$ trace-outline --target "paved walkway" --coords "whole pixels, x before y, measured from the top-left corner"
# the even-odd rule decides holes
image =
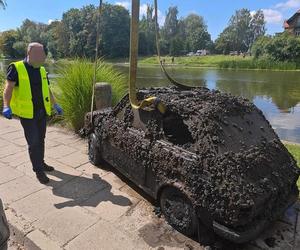
[[[175,231],[162,220],[153,214],[153,206],[112,172],[94,167],[88,162],[87,153],[87,143],[73,134],[63,129],[49,126],[46,138],[46,162],[54,166],[56,170],[48,175],[51,180],[48,185],[41,185],[36,179],[31,167],[27,151],[27,147],[19,121],[0,118],[0,197],[5,204],[7,217],[12,227],[12,238],[9,249],[61,249],[101,249],[106,250],[117,249],[157,249],[161,250],[174,249],[202,249],[197,243]],[[245,249],[267,249],[265,239],[273,236],[276,232],[270,231],[262,239],[253,244],[245,246]],[[278,249],[289,249],[284,247],[291,245],[291,233],[285,239]],[[285,228],[287,223],[282,223]]]

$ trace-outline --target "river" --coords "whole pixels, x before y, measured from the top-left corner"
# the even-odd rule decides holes
[[[204,86],[210,89],[214,89],[242,96],[252,101],[257,107],[261,109],[281,139],[284,140],[300,143],[300,72],[285,71],[257,71],[235,70],[227,70],[195,68],[183,68],[169,67],[168,71],[177,81],[194,86]],[[138,71],[138,77],[137,81],[138,87],[163,86],[168,86],[169,84],[158,67],[140,67]],[[128,66],[119,64],[114,67],[128,74]],[[0,61],[0,70],[5,70],[7,62]],[[54,67],[48,69],[53,77],[55,74]]]

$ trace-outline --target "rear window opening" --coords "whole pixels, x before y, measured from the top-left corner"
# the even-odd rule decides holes
[[[167,138],[167,140],[173,143],[173,144],[182,145],[189,143],[193,143],[194,141],[190,132],[187,125],[183,122],[183,120],[181,116],[173,112],[168,112],[168,113],[163,119],[163,129],[164,133]]]

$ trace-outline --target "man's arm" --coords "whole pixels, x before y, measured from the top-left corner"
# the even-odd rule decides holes
[[[8,80],[6,80],[6,83],[3,95],[3,107],[10,107],[10,104],[12,96],[13,88],[14,88],[16,83],[12,81]]]

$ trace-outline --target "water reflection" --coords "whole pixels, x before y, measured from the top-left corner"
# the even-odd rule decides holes
[[[263,112],[281,139],[300,143],[300,86],[299,82],[300,78],[300,72],[252,71],[236,71],[208,69],[197,69],[193,68],[179,69],[174,68],[169,70],[170,74],[178,81],[195,86],[204,86],[210,89],[217,89],[223,92],[226,92],[245,97],[255,103]],[[138,87],[165,86],[170,85],[158,68],[140,68],[138,74]]]

